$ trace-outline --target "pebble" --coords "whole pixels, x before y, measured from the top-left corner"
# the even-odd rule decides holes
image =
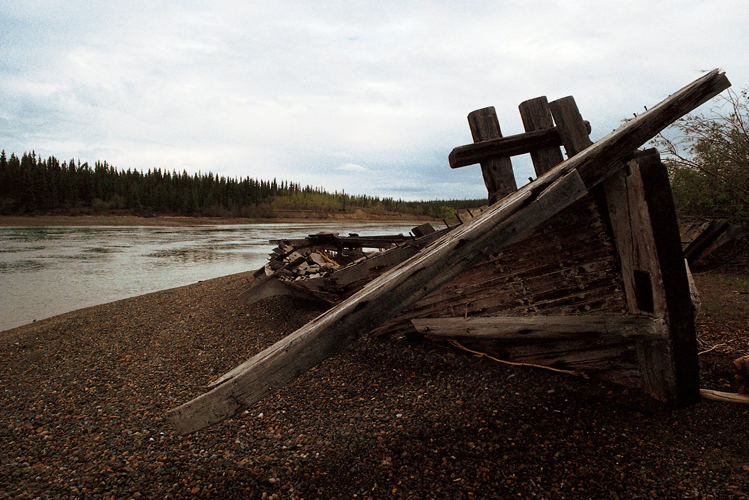
[[[667,408],[635,391],[602,382],[532,369],[504,366],[437,343],[364,338],[240,415],[189,436],[179,436],[166,424],[166,411],[202,393],[209,382],[317,316],[322,310],[289,297],[245,306],[237,299],[251,275],[246,273],[82,310],[0,334],[0,499],[71,498],[369,499],[474,498],[746,498],[749,494],[749,457],[742,445],[749,414],[745,407],[707,402],[680,410]],[[705,381],[721,382],[709,369],[702,374]]]

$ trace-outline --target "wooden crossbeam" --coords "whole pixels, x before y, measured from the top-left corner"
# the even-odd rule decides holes
[[[539,149],[563,145],[562,139],[559,133],[559,129],[555,126],[550,128],[542,129],[500,138],[487,140],[454,148],[449,155],[448,159],[450,167],[454,169],[480,163],[483,159],[495,156],[504,156],[509,157],[531,153]],[[589,131],[590,124],[586,121],[587,126]]]

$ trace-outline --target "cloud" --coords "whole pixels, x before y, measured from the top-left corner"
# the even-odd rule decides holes
[[[519,2],[390,1],[361,4],[332,0],[313,3],[291,0],[268,3],[217,0],[213,2],[83,2],[79,0],[8,0],[0,16],[0,39],[5,55],[0,64],[0,148],[17,154],[28,151],[91,162],[100,158],[119,168],[211,171],[227,176],[288,180],[356,194],[417,198],[474,198],[486,194],[478,165],[452,172],[446,163],[450,149],[472,141],[465,116],[474,109],[495,106],[504,136],[523,132],[517,104],[543,94],[551,100],[573,94],[584,118],[592,123],[592,139],[603,137],[625,118],[654,104],[701,75],[699,70],[721,67],[739,89],[749,82],[749,61],[745,56],[749,12],[740,1],[611,3],[596,0]],[[531,176],[526,160],[517,160],[517,179]]]
[[[345,164],[340,166],[337,170],[349,172],[365,172],[369,170],[367,168],[357,164],[351,163],[347,163]]]

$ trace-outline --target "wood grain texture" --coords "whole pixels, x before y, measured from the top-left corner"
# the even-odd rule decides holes
[[[480,163],[483,177],[488,193],[488,203],[492,205],[509,194],[517,190],[511,159],[508,155],[501,155],[482,159]],[[467,117],[474,142],[480,142],[492,139],[497,139],[502,137],[501,131],[495,110],[492,106],[471,112]]]
[[[569,96],[549,103],[550,109],[557,127],[568,158],[575,156],[592,144],[589,138],[589,132],[586,128],[584,122],[573,97]]]
[[[384,322],[428,293],[532,230],[547,218],[567,207],[587,192],[574,170],[546,185],[538,184],[511,195],[467,223],[458,227],[420,253],[371,282],[359,292],[290,335],[221,377],[221,384],[201,396],[168,412],[167,419],[183,434],[195,431],[230,417],[293,380],[306,371],[337,352],[354,340]]]
[[[549,104],[546,97],[542,96],[537,98],[525,101],[519,105],[519,109],[524,127],[526,132],[530,132],[553,129],[555,127]],[[531,150],[530,153],[535,172],[537,176],[542,175],[558,164],[562,162],[564,158],[558,145],[542,145]],[[559,139],[561,145],[561,136]]]
[[[222,377],[223,383],[204,394],[168,412],[167,419],[182,433],[189,433],[228,418],[293,380],[310,368],[338,352],[349,343],[378,326],[468,269],[499,253],[503,248],[529,234],[545,221],[587,194],[589,188],[596,185],[622,165],[627,156],[671,123],[731,85],[722,73],[714,71],[689,85],[603,139],[492,206],[477,217],[453,230],[415,256],[371,282],[356,294]]]
[[[603,315],[562,316],[558,315],[518,317],[484,317],[429,318],[413,319],[412,323],[418,332],[429,337],[455,339],[468,338],[501,340],[505,341],[554,340],[565,338],[596,337],[608,336],[620,339],[631,338],[664,338],[668,336],[663,320],[648,316],[622,315],[607,314]]]

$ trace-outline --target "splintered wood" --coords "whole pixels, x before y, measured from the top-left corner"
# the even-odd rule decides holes
[[[731,85],[723,74],[715,70],[690,84],[594,144],[572,98],[548,102],[543,97],[520,106],[527,135],[510,144],[498,130],[473,136],[478,142],[451,154],[451,163],[464,152],[480,164],[490,196],[499,200],[475,217],[439,236],[370,281],[313,321],[218,379],[208,392],[168,412],[168,420],[182,433],[189,433],[231,417],[286,384],[369,331],[413,327],[432,337],[454,339],[505,358],[582,371],[640,388],[659,400],[681,406],[699,401],[700,394],[691,296],[667,177],[655,151],[637,152],[638,148],[676,120]],[[515,191],[506,181],[518,143],[538,161],[538,178]],[[552,166],[562,156],[558,146],[564,146],[568,159]],[[470,118],[472,131],[477,118],[488,115],[481,111]]]

